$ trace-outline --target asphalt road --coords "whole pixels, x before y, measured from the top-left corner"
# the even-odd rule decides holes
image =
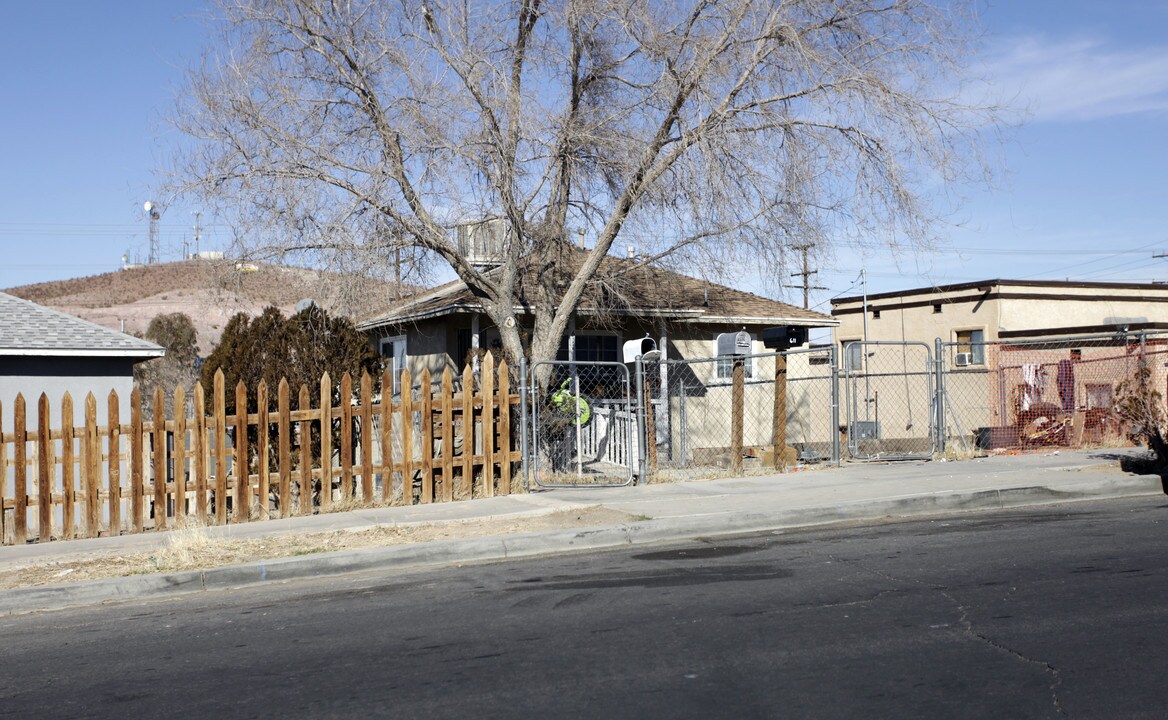
[[[445,569],[391,576],[373,574],[0,619],[0,717],[217,717],[709,718],[713,717],[1114,718],[1168,716],[1168,571],[1168,500],[1145,498],[875,526],[762,535],[684,545]]]

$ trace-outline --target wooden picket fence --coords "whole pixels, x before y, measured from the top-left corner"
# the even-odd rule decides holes
[[[333,406],[331,377],[323,375],[315,409],[307,385],[300,386],[295,410],[288,382],[282,379],[276,390],[277,410],[269,411],[269,388],[262,381],[255,389],[257,413],[226,414],[223,372],[214,376],[211,413],[205,412],[203,387],[197,384],[189,401],[181,387],[173,391],[173,417],[166,417],[163,389],[154,391],[152,419],[145,416],[138,388],[129,397],[129,424],[123,424],[120,398],[111,391],[105,424],[99,424],[94,395],[85,397],[85,424],[75,427],[73,401],[66,393],[55,418],[44,393],[32,409],[21,395],[15,399],[10,427],[0,407],[0,488],[3,501],[0,530],[4,545],[170,529],[195,518],[199,523],[220,524],[376,505],[443,502],[510,493],[514,466],[521,458],[511,414],[521,400],[511,392],[507,363],[496,364],[488,353],[477,381],[468,366],[457,391],[450,369],[444,370],[436,393],[428,369],[421,374],[419,388],[394,399],[373,396],[371,376],[363,373],[355,393],[348,373],[341,378],[339,406]],[[248,390],[241,381],[234,390],[237,408],[247,408]],[[402,371],[401,388],[412,388],[410,373]],[[394,387],[387,372],[380,387]]]

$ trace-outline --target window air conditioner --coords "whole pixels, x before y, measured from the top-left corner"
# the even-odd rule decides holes
[[[958,352],[955,356],[955,366],[961,367],[970,366],[972,363],[972,352]]]

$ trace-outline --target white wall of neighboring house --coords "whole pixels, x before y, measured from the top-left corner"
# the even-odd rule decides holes
[[[86,397],[90,392],[94,395],[98,425],[108,424],[108,398],[111,391],[118,393],[121,422],[128,422],[130,395],[133,389],[132,360],[123,358],[8,357],[0,358],[0,418],[5,432],[12,431],[16,396],[23,395],[26,406],[26,424],[29,429],[36,428],[39,399],[42,393],[46,396],[53,428],[59,428],[64,395],[69,392],[73,405],[73,422],[75,426],[84,426]]]

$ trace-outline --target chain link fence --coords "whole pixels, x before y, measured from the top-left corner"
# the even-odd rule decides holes
[[[831,348],[687,360],[643,360],[640,364],[638,396],[645,411],[646,448],[644,474],[686,477],[721,472],[763,472],[804,462],[829,461],[839,456],[833,388],[834,355]]]
[[[832,346],[782,352],[686,360],[662,359],[654,351],[630,366],[618,363],[538,363],[532,370],[527,461],[536,485],[627,484],[638,478],[683,478],[772,472],[809,462],[839,462],[842,454],[859,461],[933,458],[941,451],[971,453],[1049,447],[1129,447],[1131,431],[1116,409],[1141,368],[1147,368],[1149,392],[1168,397],[1168,333],[1118,333],[1107,335],[977,343],[858,342],[845,344],[838,355]]]
[[[1123,386],[1143,364],[1150,368],[1149,386],[1165,396],[1168,334],[1115,333],[1117,334],[1036,340],[975,343],[938,342],[944,388],[943,433],[947,447],[982,451],[1012,448],[1128,446],[1127,429],[1115,410]]]

